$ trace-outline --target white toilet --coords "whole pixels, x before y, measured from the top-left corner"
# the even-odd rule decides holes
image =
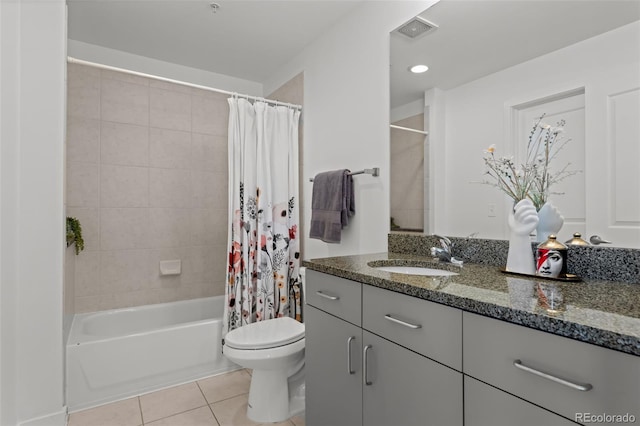
[[[245,368],[253,369],[247,411],[248,418],[258,423],[271,422],[281,422],[304,411],[304,369],[305,325],[289,317],[284,317],[253,323],[233,330],[224,337],[223,354],[233,362]]]

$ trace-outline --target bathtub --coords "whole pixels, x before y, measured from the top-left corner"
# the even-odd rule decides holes
[[[75,411],[118,400],[240,368],[223,356],[221,341],[224,295],[191,300],[74,315],[66,349],[66,393],[69,412]]]

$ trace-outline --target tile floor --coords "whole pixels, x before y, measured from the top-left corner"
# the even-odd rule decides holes
[[[246,413],[248,395],[251,376],[248,370],[239,370],[185,384],[70,414],[67,426],[138,426],[142,425],[161,426],[248,426],[260,425],[247,418]],[[281,423],[268,423],[272,426],[304,426],[304,417],[297,416]]]

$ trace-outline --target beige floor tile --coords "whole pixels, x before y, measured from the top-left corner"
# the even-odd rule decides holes
[[[294,425],[295,426],[305,426],[305,420],[304,416],[295,416],[290,419],[290,420]]]
[[[68,426],[138,426],[142,424],[142,419],[138,397],[128,399],[73,413],[69,417]]]
[[[244,370],[236,371],[204,379],[197,382],[209,403],[214,403],[236,396],[249,393],[251,378],[249,374]]]
[[[207,403],[199,388],[195,382],[174,387],[144,395],[140,396],[140,403],[144,422],[147,423],[170,416],[207,405]]]
[[[179,414],[161,419],[150,423],[145,423],[146,425],[153,426],[218,426],[218,423],[212,413],[211,409],[207,406],[202,407]]]
[[[247,408],[248,394],[238,396],[215,403],[211,405],[214,415],[221,426],[257,426],[259,423],[254,422],[247,418],[246,412]]]

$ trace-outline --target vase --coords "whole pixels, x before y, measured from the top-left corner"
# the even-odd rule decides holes
[[[531,232],[537,227],[539,220],[535,207],[530,200],[525,199],[517,202],[509,214],[509,225],[510,229],[509,248],[507,260],[506,270],[512,272],[533,275],[535,274],[535,262],[530,237]]]
[[[564,218],[553,204],[547,201],[539,210],[538,213],[539,222],[536,228],[536,242],[543,242],[547,240],[550,234],[557,235],[564,223]]]

